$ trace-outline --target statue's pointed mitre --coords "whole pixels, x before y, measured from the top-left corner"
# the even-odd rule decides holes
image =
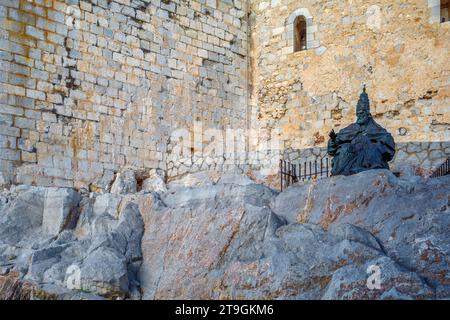
[[[358,110],[365,110],[370,113],[370,103],[368,95],[366,92],[366,87],[364,84],[363,91],[360,95],[359,100],[357,104],[357,110],[356,110],[358,113]]]

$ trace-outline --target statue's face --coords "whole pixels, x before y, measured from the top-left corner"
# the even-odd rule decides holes
[[[370,113],[367,111],[363,109],[361,109],[357,111],[357,122],[359,125],[363,125],[367,124],[370,118]]]

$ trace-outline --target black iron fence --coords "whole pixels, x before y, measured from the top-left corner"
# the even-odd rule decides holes
[[[311,180],[312,178],[319,179],[331,176],[331,164],[329,158],[325,157],[318,161],[314,161],[299,163],[291,163],[285,160],[280,160],[280,177],[281,191],[282,191],[291,185],[299,181]],[[446,158],[448,159],[431,174],[430,178],[434,178],[444,176],[450,174],[450,158]]]
[[[431,174],[430,178],[434,178],[444,176],[450,174],[450,158],[446,158],[448,159]]]
[[[320,159],[320,161],[313,161],[301,163],[291,163],[285,160],[280,160],[280,173],[281,191],[296,182],[301,181],[310,180],[313,178],[318,179],[322,178],[326,178],[330,176],[330,171],[331,167],[329,158],[325,157]]]

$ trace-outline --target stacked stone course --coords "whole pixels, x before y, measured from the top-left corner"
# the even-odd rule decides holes
[[[171,132],[179,128],[191,130],[193,120],[198,118],[208,127],[242,126],[245,122],[247,60],[246,6],[242,1],[166,0],[119,0],[67,1],[45,0],[4,0],[0,6],[0,64],[0,173],[11,178],[14,171],[18,183],[65,186],[84,186],[107,170],[117,170],[123,166],[166,169],[166,152]]]
[[[170,177],[207,169],[222,171],[238,167],[243,170],[277,169],[279,157],[309,159],[308,150],[314,150],[313,155],[322,156],[331,128],[338,130],[354,121],[355,105],[363,84],[367,86],[374,118],[392,133],[399,147],[393,168],[404,162],[431,169],[448,157],[449,125],[449,23],[439,23],[437,0],[378,1],[374,3],[358,0],[350,5],[346,1],[237,0],[2,0],[0,8],[0,181],[51,186],[86,187],[107,173],[116,172],[122,167],[133,167],[136,171],[161,169]],[[293,53],[293,22],[300,14],[306,18],[307,50]],[[207,155],[201,150],[213,150],[212,138],[207,129],[219,130],[225,147],[223,153]],[[176,153],[180,147],[175,133],[179,130],[192,141],[185,154]],[[235,139],[236,149],[229,150],[230,139]],[[438,152],[428,147],[440,145]]]

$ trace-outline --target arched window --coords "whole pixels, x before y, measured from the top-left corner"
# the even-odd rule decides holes
[[[313,23],[313,18],[309,12],[308,8],[298,8],[291,13],[287,19],[286,23],[287,29],[287,44],[288,46],[285,51],[291,53],[320,47],[320,41],[316,38],[316,34],[318,30],[318,26]],[[319,50],[319,55],[324,52]]]
[[[440,22],[443,23],[450,21],[450,0],[428,0],[428,7],[430,10],[431,15],[430,15],[429,19],[429,23],[431,24]]]
[[[450,9],[449,0],[441,0],[440,3],[440,18],[442,23],[448,21],[450,21],[450,16],[449,18],[450,13]]]
[[[294,22],[294,52],[305,50],[307,49],[307,27],[306,20],[304,16],[297,16]]]

